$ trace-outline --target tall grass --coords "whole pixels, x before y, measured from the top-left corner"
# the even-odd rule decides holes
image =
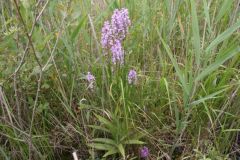
[[[75,150],[79,159],[139,159],[139,150],[144,146],[148,147],[150,154],[148,159],[236,159],[240,157],[240,135],[239,100],[240,76],[239,67],[240,63],[240,0],[205,0],[201,1],[189,0],[92,0],[66,0],[62,1],[48,0],[37,1],[29,0],[2,0],[0,4],[0,107],[0,159],[73,159],[72,154]],[[132,24],[124,44],[125,54],[125,65],[115,67],[103,53],[100,43],[101,35],[101,29],[105,20],[109,19],[114,9],[123,7],[128,8]],[[129,69],[135,69],[138,74],[138,80],[136,85],[129,85],[127,77]],[[94,89],[90,90],[85,77],[87,72],[91,72],[96,78]]]

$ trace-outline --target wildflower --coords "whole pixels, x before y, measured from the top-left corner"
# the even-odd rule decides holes
[[[115,10],[111,18],[111,21],[105,21],[105,22],[102,29],[101,42],[102,48],[108,51],[111,51],[112,55],[112,61],[115,65],[119,60],[120,64],[123,64],[124,58],[124,52],[122,48],[122,42],[125,38],[127,33],[128,33],[128,29],[131,23],[130,18],[129,20],[128,10],[124,8],[120,10],[118,9]]]
[[[128,33],[128,27],[130,26],[131,22],[129,18],[128,11],[128,10],[124,8],[120,10],[116,9],[113,14],[111,18],[111,20],[112,30],[115,37],[116,38],[121,41],[125,38],[127,33]]]
[[[136,84],[137,80],[137,74],[135,70],[130,70],[128,74],[128,83],[131,84]]]
[[[147,158],[149,154],[149,150],[145,145],[144,147],[140,149],[140,157],[143,158]]]
[[[121,64],[123,64],[124,60],[124,52],[122,48],[121,42],[117,40],[115,44],[111,47],[112,56],[112,60],[113,64],[116,64],[118,62]]]
[[[88,73],[86,76],[86,78],[89,84],[89,88],[92,89],[93,89],[94,86],[93,85],[95,81],[95,77],[89,72]]]
[[[114,44],[113,40],[114,41],[113,33],[112,31],[112,27],[109,22],[110,21],[106,21],[104,24],[103,28],[102,29],[102,33],[101,42],[102,48],[107,49],[112,48],[110,47]]]

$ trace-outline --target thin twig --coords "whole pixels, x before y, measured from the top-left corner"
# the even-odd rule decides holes
[[[31,47],[32,48],[35,59],[40,67],[41,69],[42,67],[42,66],[38,57],[37,56],[34,45],[33,44],[31,35],[28,33],[28,30],[26,25],[20,12],[20,10],[18,6],[18,4],[16,0],[14,0],[14,3],[16,7],[17,13],[18,16],[20,20],[23,25],[23,27],[25,31],[25,33],[27,37]]]
[[[88,16],[88,17],[92,31],[95,42],[96,40],[96,45],[97,51],[99,54],[98,56],[100,56],[100,53],[99,45],[95,30],[92,19],[89,13]]]
[[[43,72],[41,71],[39,74],[39,76],[37,90],[34,103],[32,114],[30,127],[29,134],[29,160],[33,159],[32,158],[31,154],[32,152],[32,129],[35,115],[36,111],[36,108],[38,100],[41,87],[42,76]]]
[[[7,113],[7,116],[11,124],[13,124],[13,121],[11,115],[11,111],[10,111],[6,101],[4,91],[3,93],[3,88],[4,87],[0,86],[0,100],[3,106],[4,106]]]
[[[17,109],[17,119],[20,125],[20,128],[24,127],[23,126],[21,116],[20,104],[19,99],[18,93],[17,80],[17,76],[18,75],[14,74],[14,84],[15,98]]]

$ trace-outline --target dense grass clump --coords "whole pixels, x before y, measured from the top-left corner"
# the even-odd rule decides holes
[[[234,0],[92,0],[10,0],[0,0],[0,7],[0,123],[0,159],[18,160],[23,159],[139,159],[210,159],[214,160],[225,159],[240,159],[240,153],[240,67],[240,0]],[[119,28],[119,21],[124,24]]]

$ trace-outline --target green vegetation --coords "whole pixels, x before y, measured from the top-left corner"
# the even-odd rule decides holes
[[[72,154],[75,150],[79,159],[140,159],[139,154],[140,149],[145,145],[149,150],[149,155],[147,159],[204,159],[219,160],[240,158],[240,58],[240,0],[91,0],[0,0],[0,155],[0,159],[18,160],[23,159],[73,159]],[[101,30],[105,21],[111,18],[114,8],[128,8],[131,24],[128,35],[124,41],[125,59],[124,65],[113,65],[109,57],[104,55],[101,45]],[[128,84],[128,72],[132,69],[136,70],[138,79],[136,84]],[[95,76],[94,88],[90,88],[85,76],[90,72]]]

